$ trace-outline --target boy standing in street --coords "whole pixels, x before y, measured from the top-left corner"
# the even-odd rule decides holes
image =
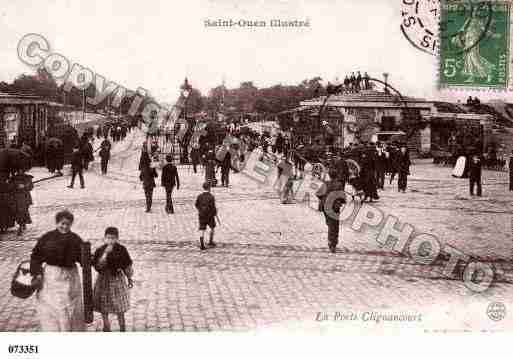
[[[178,190],[180,187],[180,183],[177,168],[173,163],[173,155],[167,155],[166,158],[167,164],[163,168],[161,178],[161,185],[165,188],[166,194],[166,213],[170,214],[174,213],[172,198],[172,193],[175,186]]]
[[[217,215],[217,209],[215,203],[215,198],[210,192],[211,187],[209,182],[205,182],[203,185],[204,192],[199,195],[196,200],[195,206],[198,211],[199,222],[200,240],[200,249],[205,250],[206,248],[204,244],[204,237],[207,226],[210,228],[209,246],[214,247],[217,245],[214,242],[214,236],[216,224],[215,220]]]

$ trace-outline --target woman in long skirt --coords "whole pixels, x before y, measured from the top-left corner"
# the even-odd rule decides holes
[[[15,225],[14,217],[12,211],[12,201],[13,197],[12,192],[12,185],[8,180],[7,176],[0,175],[0,233],[3,233]]]
[[[26,228],[26,224],[30,224],[32,223],[29,211],[29,207],[33,204],[32,199],[30,192],[33,189],[32,176],[25,174],[23,170],[19,170],[17,174],[12,178],[12,183],[14,187],[14,215],[15,219],[19,226],[18,235],[21,235]]]
[[[30,270],[33,277],[33,285],[38,289],[36,297],[36,306],[42,331],[85,331],[84,312],[81,281],[76,263],[80,263],[81,257],[81,249],[82,239],[76,234],[70,231],[74,218],[70,211],[61,211],[56,214],[56,229],[45,234],[38,241],[32,252]]]

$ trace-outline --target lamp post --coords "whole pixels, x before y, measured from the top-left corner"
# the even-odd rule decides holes
[[[389,93],[388,86],[388,81],[389,73],[385,73],[387,72],[383,73],[384,80],[385,84],[385,88],[384,92],[388,94]]]
[[[183,96],[184,100],[183,113],[186,124],[188,122],[187,117],[187,104],[188,98],[191,92],[192,88],[188,82],[188,78],[185,78],[184,83],[181,87],[181,95]],[[180,163],[186,163],[187,153],[187,143],[183,142],[185,143],[180,144],[181,150],[182,148],[180,155]]]

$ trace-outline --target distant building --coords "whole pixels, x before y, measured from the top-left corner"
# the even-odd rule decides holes
[[[486,114],[471,113],[455,104],[432,101],[370,90],[365,90],[358,93],[349,93],[330,96],[326,102],[326,97],[321,97],[303,101],[298,108],[282,112],[278,116],[283,123],[287,123],[297,129],[295,136],[303,142],[314,142],[324,135],[327,127],[334,136],[334,145],[341,147],[346,146],[350,143],[365,142],[371,141],[376,138],[377,133],[385,131],[389,132],[401,130],[405,132],[405,127],[414,128],[410,124],[417,120],[423,124],[415,130],[408,134],[408,145],[411,151],[429,153],[433,148],[448,147],[455,138],[460,141],[463,145],[486,146],[487,134],[493,123],[493,116]],[[319,119],[319,110],[325,102],[325,106]]]
[[[52,121],[55,117],[61,105],[41,98],[33,95],[4,93],[0,93],[0,148],[10,146],[15,142],[19,145],[23,140],[34,148],[39,146],[47,133],[49,128],[53,125]]]

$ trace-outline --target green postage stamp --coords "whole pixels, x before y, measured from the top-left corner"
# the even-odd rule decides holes
[[[441,2],[440,43],[440,87],[462,87],[507,89],[510,84],[510,24],[511,2],[481,1],[451,1],[447,0]]]

